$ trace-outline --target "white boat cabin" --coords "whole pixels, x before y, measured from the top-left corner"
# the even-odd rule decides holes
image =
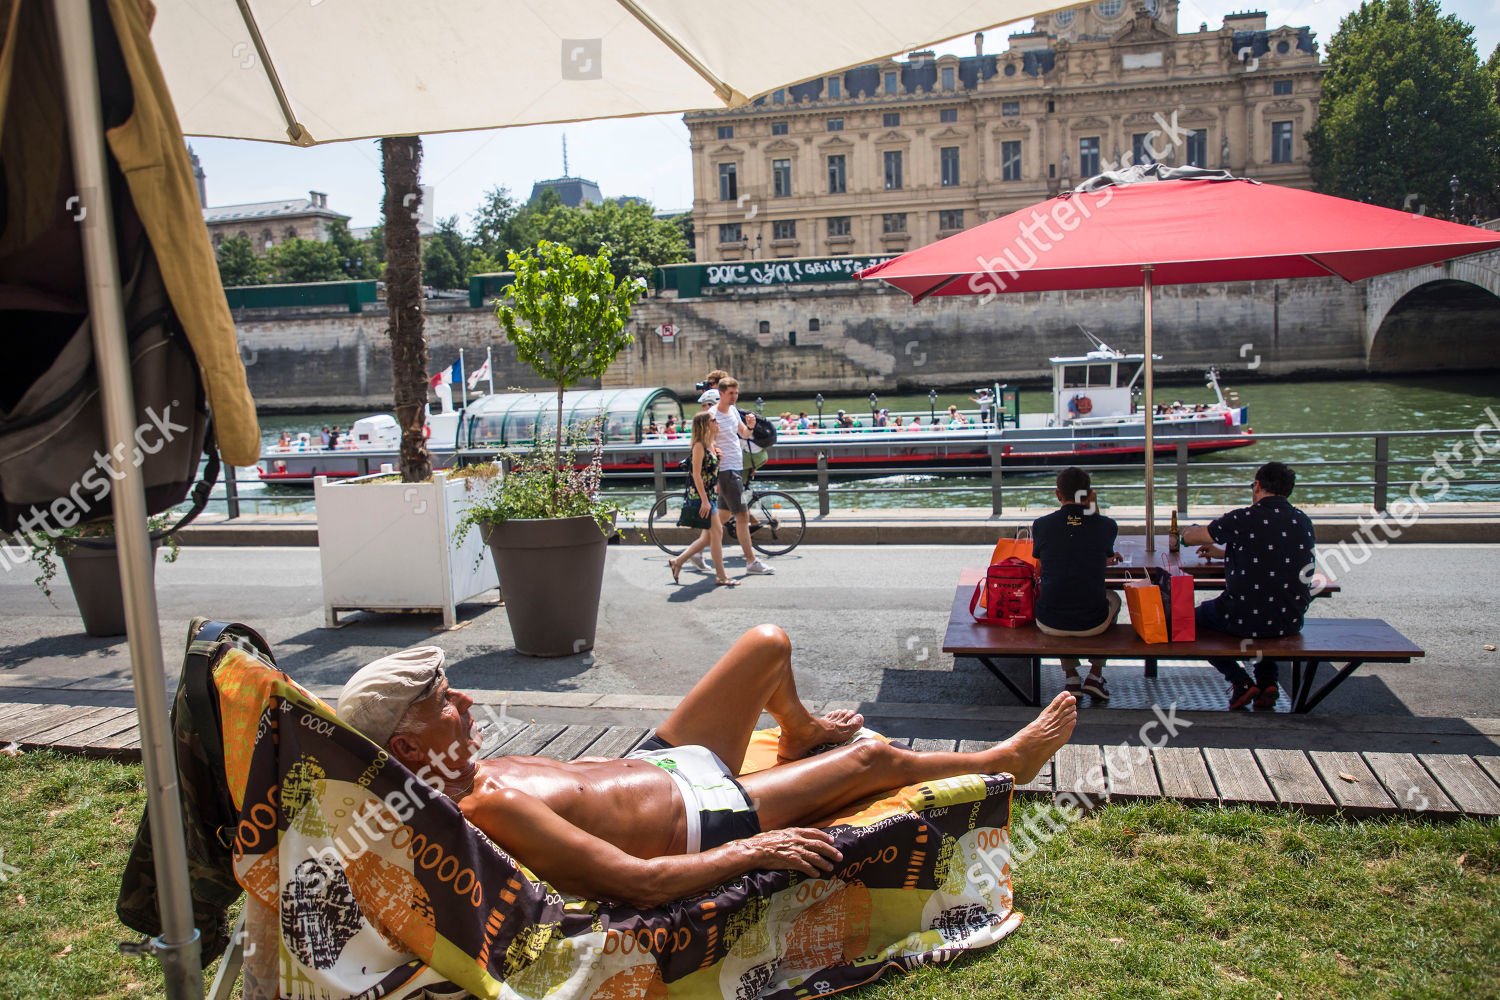
[[[1082,422],[1091,422],[1132,417],[1135,408],[1134,394],[1141,373],[1144,354],[1128,355],[1105,347],[1089,352],[1083,356],[1049,358],[1053,370],[1054,426]]]

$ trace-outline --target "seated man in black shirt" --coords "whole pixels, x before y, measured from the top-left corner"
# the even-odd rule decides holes
[[[1197,606],[1196,626],[1247,638],[1270,638],[1299,634],[1312,595],[1308,583],[1315,558],[1315,534],[1311,519],[1288,501],[1296,481],[1292,469],[1279,462],[1270,462],[1258,469],[1252,488],[1253,505],[1228,512],[1205,527],[1189,526],[1182,536],[1186,543],[1199,545],[1199,555],[1225,558],[1225,590],[1216,598]],[[1279,699],[1278,664],[1256,656],[1254,680],[1236,659],[1222,658],[1209,660],[1231,684],[1229,709],[1244,708],[1253,702],[1257,710],[1272,710]]]
[[[1121,603],[1120,595],[1105,588],[1105,567],[1122,559],[1113,549],[1117,533],[1116,522],[1098,512],[1089,474],[1077,467],[1069,467],[1058,474],[1055,487],[1060,509],[1038,519],[1032,524],[1033,551],[1040,564],[1040,587],[1035,609],[1037,627],[1048,635],[1098,636],[1115,622]],[[1077,697],[1082,690],[1105,702],[1111,697],[1102,675],[1104,658],[1091,658],[1092,668],[1086,680],[1079,682],[1077,657],[1061,658],[1066,690]]]

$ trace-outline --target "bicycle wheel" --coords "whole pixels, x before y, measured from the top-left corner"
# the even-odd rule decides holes
[[[749,506],[762,525],[750,535],[753,547],[767,556],[779,556],[789,552],[802,542],[806,528],[806,518],[800,503],[790,494],[779,491],[756,491]]]
[[[652,542],[669,555],[674,557],[681,554],[684,550],[699,534],[699,529],[682,527],[677,524],[682,502],[682,495],[668,495],[658,498],[648,515],[647,536]]]

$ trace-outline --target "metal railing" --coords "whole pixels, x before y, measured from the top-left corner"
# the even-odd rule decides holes
[[[1004,454],[1006,442],[981,432],[946,432],[928,439],[950,445],[973,445],[988,452],[989,462],[941,468],[941,475],[987,479],[989,487],[935,483],[916,485],[852,485],[843,489],[836,481],[900,474],[888,467],[831,465],[828,456],[871,446],[868,436],[857,442],[783,440],[782,447],[817,447],[816,470],[757,470],[755,481],[815,499],[819,515],[828,515],[838,495],[871,494],[969,495],[988,491],[990,516],[1003,514],[1007,494],[1050,492],[1044,480],[1075,461],[1034,464],[1020,454]],[[1386,512],[1393,494],[1432,485],[1422,479],[1399,478],[1403,469],[1440,469],[1437,458],[1455,455],[1453,447],[1423,459],[1391,458],[1392,441],[1429,438],[1474,441],[1469,458],[1457,461],[1474,469],[1492,455],[1500,461],[1500,431],[1493,445],[1481,439],[1481,430],[1460,429],[1330,432],[1255,433],[1253,442],[1369,441],[1368,457],[1295,460],[1299,490],[1336,489],[1368,495],[1373,511]],[[1217,462],[1189,458],[1189,446],[1205,441],[1202,435],[1157,435],[1156,490],[1172,493],[1176,511],[1186,514],[1192,491],[1246,492],[1249,475],[1228,483],[1193,479],[1192,472],[1239,470],[1251,473],[1266,460]],[[681,475],[674,467],[684,452],[683,443],[645,443],[631,447],[632,452],[652,455],[652,471],[608,476],[606,480],[650,480],[650,489],[609,488],[614,496],[657,498],[678,491]],[[398,461],[398,453],[368,453],[357,458],[361,476]],[[225,469],[225,498],[230,519],[241,515],[234,469]],[[1140,462],[1088,464],[1090,472],[1140,471]],[[495,451],[458,451],[456,462],[500,459]],[[1337,469],[1369,468],[1370,478],[1321,478]],[[1500,478],[1472,478],[1466,473],[1454,476],[1467,486],[1500,486]],[[309,504],[308,496],[256,497],[256,502]],[[1145,492],[1145,481],[1107,484],[1110,491]],[[1110,446],[1144,443],[1141,436],[1108,437]],[[1099,444],[1099,437],[1049,440],[1051,444]],[[890,445],[906,445],[906,440],[893,434]],[[1030,482],[1017,484],[1015,477],[1026,477]]]

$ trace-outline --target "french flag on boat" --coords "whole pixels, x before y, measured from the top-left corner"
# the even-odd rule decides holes
[[[434,389],[441,385],[448,384],[459,384],[463,382],[463,374],[461,362],[457,360],[453,365],[430,377],[430,384]]]
[[[474,371],[468,377],[467,384],[468,388],[473,389],[483,380],[490,377],[490,358],[487,356],[485,361]]]
[[[1225,411],[1224,418],[1226,426],[1238,426],[1243,425],[1247,422],[1248,416],[1248,406],[1240,406],[1242,407],[1232,408]]]

